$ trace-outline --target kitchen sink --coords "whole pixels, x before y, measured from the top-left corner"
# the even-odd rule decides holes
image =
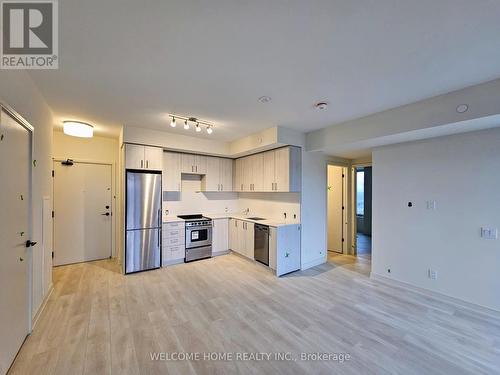
[[[249,217],[246,219],[258,221],[263,220],[265,220],[265,218],[257,217]]]

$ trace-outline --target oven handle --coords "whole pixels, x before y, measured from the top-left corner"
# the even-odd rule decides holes
[[[186,227],[186,231],[191,230],[196,230],[212,228],[214,227],[211,225],[207,225],[205,226],[192,226]]]

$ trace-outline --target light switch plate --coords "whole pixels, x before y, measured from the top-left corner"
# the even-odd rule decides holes
[[[482,227],[481,230],[481,238],[486,239],[494,239],[494,240],[498,239],[498,229],[496,228],[490,228]]]
[[[427,201],[426,202],[426,208],[429,210],[435,210],[437,205],[435,200],[429,200]]]

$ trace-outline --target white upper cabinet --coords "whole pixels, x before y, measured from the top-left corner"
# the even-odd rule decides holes
[[[206,173],[202,180],[202,191],[220,191],[220,162],[219,158],[215,157],[207,157],[206,169],[207,167]]]
[[[237,159],[235,163],[235,182],[234,191],[243,192],[299,192],[301,188],[301,148],[290,146]]]
[[[163,152],[163,174],[162,179],[163,191],[172,191],[176,192],[181,191],[181,154],[172,152]]]
[[[233,161],[230,159],[214,157],[207,157],[206,166],[206,173],[202,179],[202,191],[232,191],[232,187]]]
[[[126,144],[125,147],[125,163],[126,169],[160,170],[158,171],[162,171],[163,154],[163,150],[157,147],[145,146],[140,145]]]
[[[245,158],[238,158],[240,159],[236,159],[234,166],[234,179],[233,190],[237,192],[241,192],[245,191],[244,188],[244,166]]]
[[[207,174],[207,157],[202,155],[186,154],[181,154],[182,166],[182,173],[195,174]]]
[[[221,191],[229,192],[233,191],[233,165],[234,163],[232,159],[222,158],[220,160],[220,171],[221,171],[220,175]]]

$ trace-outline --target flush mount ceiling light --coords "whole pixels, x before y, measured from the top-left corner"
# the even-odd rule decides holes
[[[186,130],[190,130],[190,124],[188,123],[192,123],[194,124],[194,128],[197,133],[199,133],[202,131],[202,127],[205,127],[207,134],[212,134],[214,129],[214,125],[205,121],[200,120],[194,117],[186,117],[175,114],[171,114],[169,115],[172,119],[172,120],[170,124],[171,127],[176,127],[176,119],[179,120],[184,120],[184,123],[183,128]]]
[[[456,112],[460,113],[464,113],[468,111],[469,108],[467,104],[461,104],[457,106],[456,111]]]
[[[78,121],[63,121],[63,133],[72,136],[85,138],[89,138],[93,137],[93,126],[87,123],[82,122]]]
[[[328,104],[325,102],[318,102],[320,103],[315,104],[315,108],[319,109],[320,110],[325,110],[327,108]]]
[[[258,101],[261,103],[268,103],[272,100],[271,97],[267,96],[262,96],[258,98]]]

